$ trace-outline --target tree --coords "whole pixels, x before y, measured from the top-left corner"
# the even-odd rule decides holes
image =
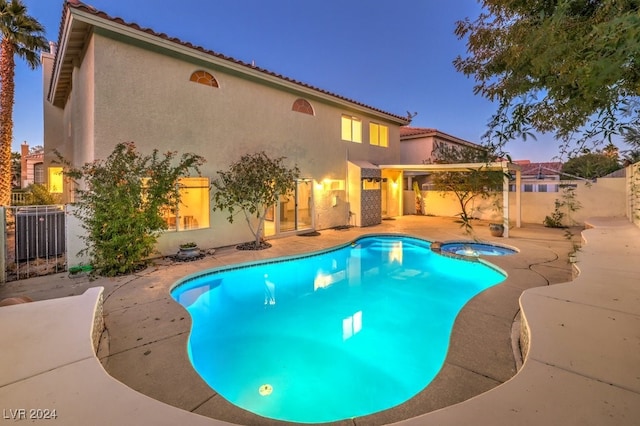
[[[295,190],[295,181],[300,175],[299,167],[288,168],[283,163],[285,157],[270,159],[264,151],[258,153],[243,155],[240,160],[232,164],[227,171],[218,171],[218,178],[212,183],[215,191],[213,196],[214,210],[226,210],[228,214],[227,220],[232,223],[235,215],[241,211],[255,240],[252,248],[257,249],[263,248],[264,222],[267,209],[276,204],[281,196]]]
[[[471,222],[472,217],[468,209],[470,202],[477,198],[489,198],[496,189],[501,187],[504,177],[504,173],[499,171],[488,171],[485,165],[477,168],[470,168],[465,171],[451,171],[434,173],[433,180],[435,190],[443,192],[453,192],[458,201],[461,211],[458,215],[461,219],[461,223],[466,233],[471,233],[473,228]],[[437,164],[458,164],[473,163],[486,164],[496,159],[489,151],[477,149],[465,146],[457,147],[447,144],[438,144],[434,150],[433,155]]]
[[[0,205],[9,205],[11,200],[12,177],[11,172],[11,147],[13,139],[13,113],[15,81],[15,56],[24,59],[31,69],[35,69],[40,63],[38,51],[47,47],[47,42],[44,36],[44,28],[36,19],[27,14],[27,11],[21,0],[0,0],[0,31],[2,39],[0,43]]]
[[[529,135],[533,132],[552,132],[567,145],[572,140],[581,146],[588,141],[604,141],[640,123],[640,11],[640,3],[636,0],[559,0],[551,1],[481,0],[484,10],[473,22],[468,18],[457,23],[455,32],[458,37],[467,39],[468,57],[457,57],[454,62],[455,69],[476,80],[474,92],[498,104],[497,110],[491,119],[486,137],[490,143],[500,146],[509,140]]]
[[[94,267],[101,275],[112,276],[134,272],[152,253],[161,231],[168,228],[163,213],[175,214],[180,201],[178,179],[193,171],[198,172],[205,159],[195,154],[184,154],[176,161],[176,152],[167,152],[161,155],[156,149],[149,155],[142,155],[137,151],[133,142],[119,143],[105,160],[96,160],[79,168],[69,168],[64,175],[84,182],[86,189],[77,189],[76,216],[81,219],[83,228],[88,232],[85,238],[88,247],[81,252],[90,256]]]
[[[587,179],[593,179],[604,176],[621,168],[617,159],[617,155],[613,157],[604,152],[597,152],[593,153],[589,152],[582,155],[572,158],[562,165],[562,172],[570,176],[575,176]]]

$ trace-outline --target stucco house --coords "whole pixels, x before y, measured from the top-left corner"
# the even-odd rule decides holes
[[[365,226],[380,223],[382,214],[399,215],[402,211],[402,170],[382,170],[378,165],[401,163],[400,128],[410,123],[408,118],[378,109],[293,79],[114,17],[76,0],[68,0],[64,6],[59,39],[48,54],[43,52],[45,177],[59,176],[60,166],[55,162],[54,149],[75,166],[107,157],[118,142],[133,141],[141,152],[174,150],[199,154],[207,160],[200,177],[186,177],[181,180],[183,203],[177,216],[166,218],[170,229],[161,236],[158,249],[164,253],[173,253],[180,242],[193,241],[204,247],[217,247],[252,240],[244,221],[227,222],[224,213],[210,211],[210,181],[244,154],[265,151],[270,157],[285,156],[290,165],[297,164],[301,171],[296,192],[273,208],[265,232],[272,237],[346,225]],[[63,182],[63,198],[68,202],[74,199],[70,182]]]

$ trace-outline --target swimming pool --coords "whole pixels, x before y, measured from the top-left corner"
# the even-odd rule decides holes
[[[505,274],[481,262],[474,262],[442,256],[431,251],[429,242],[411,237],[382,235],[361,238],[346,246],[318,254],[220,270],[211,270],[177,283],[171,295],[188,310],[193,320],[188,346],[189,357],[196,371],[219,394],[237,406],[266,417],[282,420],[307,423],[325,422],[367,415],[401,404],[419,392],[433,380],[444,363],[454,320],[467,301],[480,292],[504,280]]]

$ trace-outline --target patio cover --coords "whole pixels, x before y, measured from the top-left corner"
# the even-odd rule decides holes
[[[378,165],[381,169],[406,171],[427,172],[431,173],[444,172],[465,172],[471,170],[501,171],[506,174],[514,171],[516,177],[515,188],[516,202],[515,211],[515,218],[516,227],[521,227],[521,168],[519,165],[505,161],[500,162],[480,163],[440,164],[397,165]],[[509,235],[509,221],[510,217],[509,200],[509,178],[505,175],[503,182],[503,224],[505,225],[504,236],[507,239]]]

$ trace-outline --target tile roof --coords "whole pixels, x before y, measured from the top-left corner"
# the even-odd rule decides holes
[[[414,127],[404,126],[400,128],[400,136],[403,137],[408,136],[431,135],[436,133],[438,129],[428,128],[422,128]]]
[[[113,17],[102,11],[98,10],[93,6],[86,4],[79,0],[65,0],[64,12],[67,7],[83,11],[91,14],[95,16],[159,38],[196,51],[257,71],[265,75],[275,77],[282,80],[341,100],[391,117],[403,124],[408,124],[411,120],[407,117],[391,113],[365,104],[308,84],[242,61],[188,42],[183,41],[175,37],[171,37],[164,33],[159,33],[150,28],[146,28],[134,23],[128,22],[119,17]],[[65,13],[63,13],[58,44],[60,44],[65,23]]]
[[[521,166],[521,173],[523,176],[536,175],[540,174],[545,175],[559,175],[561,171],[562,167],[562,162],[545,162],[535,163],[529,162],[525,161],[513,161]]]

